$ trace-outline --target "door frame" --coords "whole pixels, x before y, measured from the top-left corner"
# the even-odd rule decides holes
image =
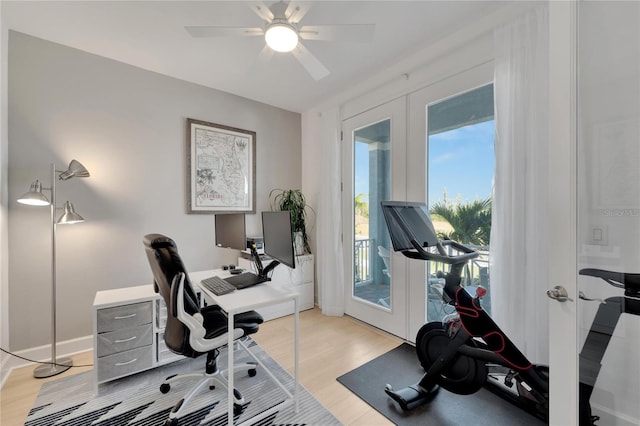
[[[550,402],[549,425],[578,425],[578,369],[577,288],[577,83],[576,57],[577,15],[576,2],[551,2],[549,4],[549,64],[550,68],[549,89],[549,156],[548,160],[549,180],[549,214],[552,219],[548,231],[549,241],[553,241],[548,251],[549,288],[559,285],[565,287],[572,301],[562,303],[549,299],[549,334]]]

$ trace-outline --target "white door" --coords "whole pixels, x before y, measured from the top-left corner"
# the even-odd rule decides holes
[[[590,299],[607,299],[607,304],[577,298],[577,325],[580,391],[589,397],[593,416],[600,417],[596,425],[627,426],[640,425],[640,295],[631,289],[628,293],[594,276],[598,274],[594,269],[629,274],[640,274],[640,2],[588,2],[577,4],[577,161],[577,269],[583,272],[577,276],[577,289]]]
[[[579,389],[589,395],[592,416],[598,417],[597,425],[627,426],[640,424],[640,368],[638,364],[640,341],[640,299],[631,294],[624,298],[625,291],[595,277],[577,273],[587,268],[634,274],[640,273],[640,102],[640,2],[600,2],[581,1],[577,2],[550,2],[550,145],[553,154],[549,159],[552,218],[550,233],[553,243],[549,248],[549,287],[563,286],[571,299],[564,302],[549,301],[550,385],[550,425],[588,424],[588,419],[579,419]],[[597,299],[610,299],[605,306],[612,307],[614,321],[610,322],[606,315],[594,321],[601,304]],[[595,325],[593,339],[594,346],[584,346],[590,330]]]
[[[343,161],[343,239],[345,259],[345,310],[347,314],[402,338],[407,338],[407,322],[406,261],[403,256],[394,254],[390,244],[389,236],[380,206],[380,200],[406,200],[406,110],[404,98],[400,98],[343,121],[342,127]]]

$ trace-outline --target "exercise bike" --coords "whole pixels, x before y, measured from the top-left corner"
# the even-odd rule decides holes
[[[595,299],[589,299],[581,291],[579,295],[580,299],[588,301],[600,301],[599,306],[579,356],[580,361],[579,368],[579,384],[580,426],[589,426],[599,419],[591,414],[590,399],[601,368],[601,363],[614,331],[620,317],[624,313],[635,315],[640,315],[640,274],[627,274],[599,269],[588,268],[579,270],[580,275],[590,276],[600,278],[612,286],[624,289],[624,296],[609,297],[603,301]]]
[[[390,234],[394,251],[400,252],[408,258],[440,262],[450,265],[449,273],[445,274],[444,300],[455,307],[456,313],[445,317],[444,321],[431,322],[422,326],[416,337],[416,349],[418,358],[425,372],[419,382],[396,391],[388,384],[384,390],[403,410],[408,411],[431,400],[440,387],[457,394],[473,394],[486,385],[492,386],[495,392],[543,420],[548,419],[548,367],[531,363],[518,349],[482,308],[480,300],[483,295],[482,287],[477,288],[475,298],[460,285],[462,272],[467,262],[477,257],[477,252],[452,240],[439,241],[429,218],[425,203],[382,201],[381,206]]]
[[[444,301],[455,307],[455,313],[444,317],[442,322],[430,322],[421,327],[416,338],[416,354],[425,372],[419,382],[396,391],[388,384],[384,390],[403,410],[408,411],[431,400],[441,387],[453,393],[465,395],[474,393],[484,386],[544,421],[548,421],[549,397],[549,366],[532,364],[482,308],[481,299],[484,294],[482,287],[477,288],[475,298],[460,285],[462,272],[467,262],[477,257],[478,253],[464,245],[448,240],[439,242],[424,203],[383,201],[381,205],[394,250],[400,252],[408,258],[441,262],[450,265],[450,270],[445,276]],[[640,314],[640,274],[624,274],[594,269],[582,269],[579,274],[602,278],[611,285],[625,289],[625,297],[611,297],[601,303],[580,355],[580,426],[593,426],[598,417],[592,416],[589,400],[601,366],[601,361],[621,313]],[[590,300],[580,293],[581,300]]]

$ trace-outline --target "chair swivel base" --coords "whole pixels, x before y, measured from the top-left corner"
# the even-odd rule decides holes
[[[199,378],[200,380],[192,390],[173,407],[164,426],[178,426],[178,419],[182,414],[189,402],[206,387],[210,389],[215,389],[217,385],[228,391],[228,383],[225,376],[227,371],[216,370],[212,373],[196,373],[175,375],[167,377],[160,387],[160,391],[164,394],[168,393],[171,388],[171,384],[180,380],[194,378]],[[237,389],[233,389],[233,397],[234,415],[239,415],[243,412],[245,401],[242,395]],[[252,363],[240,364],[234,367],[234,372],[241,370],[245,370],[250,377],[254,377],[257,374],[256,369],[256,364]]]

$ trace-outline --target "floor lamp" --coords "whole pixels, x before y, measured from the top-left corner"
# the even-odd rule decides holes
[[[71,203],[67,200],[62,208],[65,212],[56,221],[56,178],[60,180],[67,180],[74,177],[89,177],[90,175],[86,168],[76,160],[72,160],[66,171],[57,171],[53,162],[51,166],[51,188],[43,188],[38,180],[32,184],[29,191],[20,197],[17,201],[22,204],[37,206],[50,206],[51,237],[51,253],[52,257],[51,266],[51,361],[40,365],[35,369],[33,374],[35,378],[45,378],[59,374],[69,369],[73,364],[71,358],[57,358],[56,353],[56,230],[57,224],[70,224],[85,221],[82,217],[76,213]],[[42,190],[49,190],[51,195],[50,201],[43,195]]]

